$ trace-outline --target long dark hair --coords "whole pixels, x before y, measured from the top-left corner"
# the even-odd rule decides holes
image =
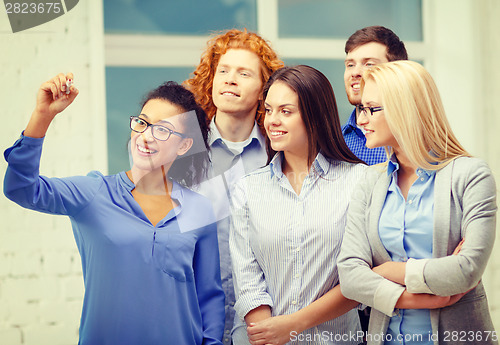
[[[307,164],[311,165],[317,153],[320,152],[330,161],[343,161],[353,163],[364,163],[351,152],[346,144],[342,134],[334,93],[331,85],[327,78],[319,71],[309,66],[303,65],[284,67],[273,73],[265,85],[263,91],[264,100],[270,88],[274,82],[279,81],[286,83],[298,96],[299,110],[307,132],[307,142],[309,155]],[[267,141],[268,164],[276,152],[271,147],[268,137]]]
[[[183,109],[187,114],[181,117],[184,125],[186,137],[193,138],[193,144],[189,151],[182,156],[178,156],[171,166],[168,174],[170,178],[185,186],[190,187],[203,181],[206,177],[210,159],[208,139],[209,128],[207,115],[201,107],[196,103],[194,95],[188,90],[174,81],[169,81],[148,93],[143,102],[142,108],[149,100],[156,99],[165,100]]]

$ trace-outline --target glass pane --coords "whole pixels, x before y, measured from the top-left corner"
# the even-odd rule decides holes
[[[181,83],[185,80],[189,78],[189,74],[193,72],[193,67],[179,68],[150,68],[106,67],[106,74],[107,121],[108,147],[108,170],[110,174],[125,170],[129,170],[130,166],[128,157],[127,142],[130,137],[129,120],[130,116],[139,114],[142,104],[141,102],[148,92],[166,81],[171,80]]]
[[[242,29],[246,28],[251,31],[256,31],[257,27],[256,14],[256,0],[212,0],[208,1],[186,0],[181,1],[177,0],[104,0],[104,19],[105,33],[136,34],[169,34],[204,35],[216,31],[234,28]]]
[[[422,0],[416,0],[321,0],[311,1],[307,0],[279,0],[279,36],[283,38],[301,38],[305,37],[328,38],[347,38],[357,30],[366,26],[379,25],[387,27],[394,31],[403,41],[422,41]]]
[[[317,69],[323,73],[329,80],[332,85],[334,92],[339,113],[339,116],[341,125],[346,123],[354,107],[349,103],[346,95],[343,77],[344,73],[344,60],[309,59],[284,59],[285,64],[289,66],[301,64],[308,65]]]

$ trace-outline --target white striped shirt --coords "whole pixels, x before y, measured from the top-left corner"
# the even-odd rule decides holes
[[[234,307],[241,318],[253,309],[261,305],[271,305],[273,316],[293,313],[307,306],[338,284],[337,260],[346,224],[346,212],[352,190],[364,171],[365,165],[340,162],[329,163],[322,154],[318,154],[312,165],[311,171],[304,181],[299,196],[295,192],[281,169],[282,153],[278,153],[269,165],[245,176],[237,183],[232,194],[232,222],[230,234],[230,249],[233,265],[233,275],[237,301]],[[357,310],[353,309],[346,314],[305,331],[295,339],[312,340],[299,342],[305,344],[359,344],[363,338],[352,339],[360,329]]]

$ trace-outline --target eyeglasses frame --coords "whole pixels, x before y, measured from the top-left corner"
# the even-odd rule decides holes
[[[186,136],[184,133],[177,132],[167,127],[160,125],[152,124],[138,116],[130,116],[130,123],[129,125],[131,130],[137,133],[144,133],[147,129],[147,128],[151,127],[152,129],[151,133],[154,138],[161,141],[166,141],[170,138],[172,134],[176,135],[185,140]],[[160,139],[155,136],[155,133],[154,128],[156,127],[161,127],[165,129],[169,132],[169,136],[165,139]],[[145,122],[147,126],[145,127],[143,131],[138,131],[132,128],[132,121],[135,119],[139,119],[144,122]]]
[[[362,113],[366,113],[367,115],[367,111],[365,111],[365,109],[369,109],[371,117],[372,115],[373,117],[373,113],[378,112],[384,110],[384,107],[381,106],[377,107],[363,107],[362,105],[358,105],[356,106],[357,114]]]

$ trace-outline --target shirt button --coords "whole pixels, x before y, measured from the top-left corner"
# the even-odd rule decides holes
[[[230,302],[230,305],[233,306],[235,305],[235,302]]]
[[[409,200],[408,203],[411,205],[413,202],[413,200]]]
[[[422,181],[424,181],[424,178],[419,179]]]
[[[296,305],[298,303],[294,300],[292,300],[291,303],[292,305]]]
[[[299,252],[300,250],[300,248],[296,248],[296,252]]]
[[[226,334],[230,334],[230,330],[226,330],[225,332]]]

